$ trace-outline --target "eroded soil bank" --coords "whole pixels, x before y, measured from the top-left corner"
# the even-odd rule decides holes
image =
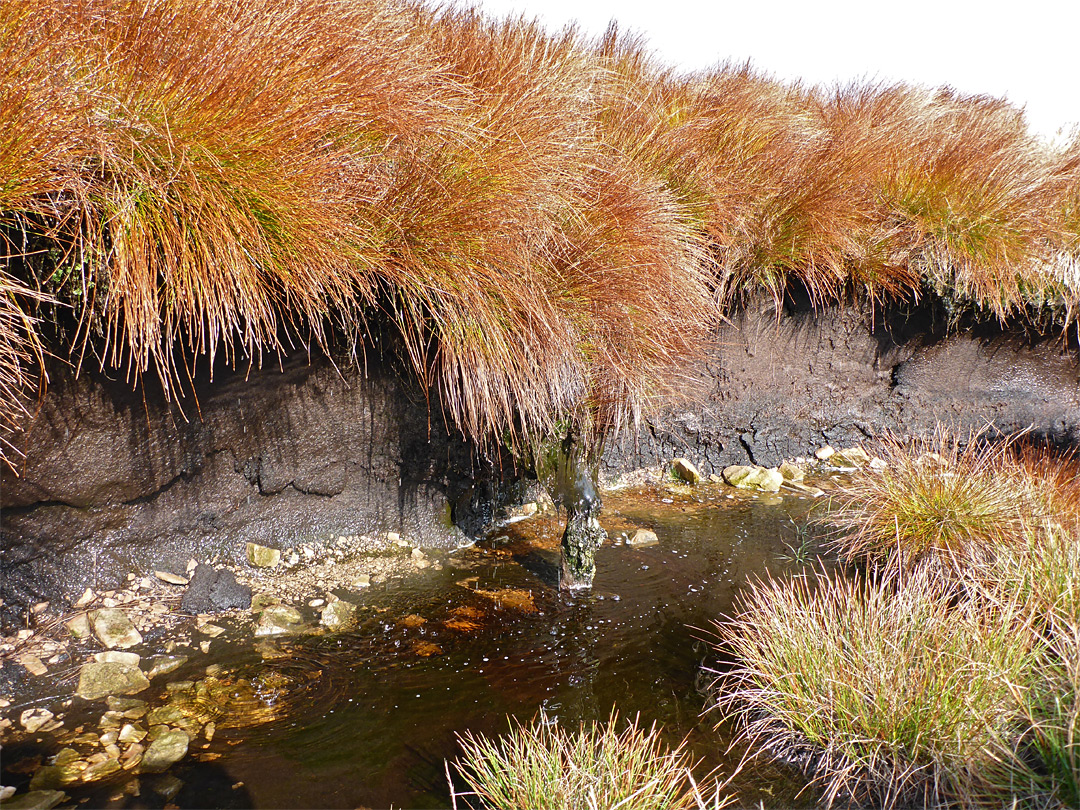
[[[43,601],[74,600],[87,587],[115,587],[128,572],[182,567],[190,557],[209,562],[237,562],[247,541],[280,549],[368,533],[396,531],[425,546],[451,548],[482,531],[497,506],[518,494],[527,474],[507,458],[485,461],[443,418],[437,403],[388,364],[370,361],[365,370],[300,353],[276,366],[200,377],[196,397],[168,403],[160,393],[105,379],[100,373],[57,371],[29,429],[17,442],[27,455],[17,477],[3,471],[3,597],[6,620],[17,621],[20,608]],[[885,432],[924,435],[939,421],[962,429],[989,425],[1004,433],[1024,429],[1063,445],[1080,445],[1080,353],[1059,336],[1038,337],[992,327],[947,333],[930,308],[876,311],[858,305],[823,309],[791,305],[778,317],[770,302],[747,305],[720,331],[705,368],[686,371],[701,383],[702,404],[672,411],[607,450],[601,472],[609,477],[686,455],[707,475],[737,462],[772,465],[827,443],[845,447]]]

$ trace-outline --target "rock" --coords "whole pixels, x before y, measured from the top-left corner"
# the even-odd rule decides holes
[[[154,574],[156,578],[166,583],[174,585],[188,585],[190,580],[186,577],[178,575],[168,571],[156,570],[155,569]]]
[[[823,461],[827,460],[837,452],[830,445],[825,445],[815,451],[814,455],[816,459]]]
[[[415,560],[425,559],[426,556],[422,549],[418,548],[413,548],[411,552],[411,557]]]
[[[47,709],[41,708],[24,710],[20,715],[19,721],[26,731],[32,734],[36,732],[54,718],[53,713]]]
[[[80,613],[67,621],[65,625],[73,637],[80,640],[89,637],[92,631],[90,625],[87,613]]]
[[[263,636],[294,632],[297,626],[302,620],[301,614],[293,608],[285,605],[275,605],[264,608],[260,614],[255,629],[255,636]]]
[[[796,481],[785,482],[785,486],[812,497],[819,497],[825,495],[824,491],[819,488]]]
[[[149,681],[141,670],[137,667],[121,663],[105,661],[84,664],[81,670],[76,695],[87,700],[96,700],[111,695],[125,695],[138,693],[150,686]]]
[[[246,552],[248,563],[255,567],[268,568],[276,567],[279,563],[281,558],[280,550],[263,546],[250,542],[246,543]]]
[[[0,789],[0,802],[4,802],[13,796],[16,792],[16,788],[9,786],[2,786]]]
[[[31,675],[36,676],[47,675],[48,669],[38,656],[30,654],[19,655],[18,662],[29,671]]]
[[[713,483],[722,483],[722,478],[715,474],[711,474],[708,476],[708,480]]]
[[[92,602],[93,602],[96,597],[95,591],[87,587],[84,592],[74,604],[74,609],[82,609]]]
[[[204,654],[208,654],[211,647],[211,640],[205,640],[199,643],[199,647],[200,651]]]
[[[122,610],[111,608],[104,608],[90,612],[89,619],[95,634],[105,647],[127,649],[142,642],[142,637]]]
[[[143,773],[160,773],[187,755],[190,739],[186,731],[175,729],[163,733],[155,739],[145,751],[140,767]]]
[[[355,624],[356,616],[356,606],[344,600],[338,600],[327,605],[322,609],[320,619],[321,624],[331,630],[345,630]]]
[[[734,465],[723,469],[723,478],[728,484],[738,488],[768,492],[777,492],[785,479],[777,468],[765,468],[753,465]]]
[[[635,531],[633,535],[626,540],[626,545],[637,548],[653,546],[659,544],[659,540],[655,532],[644,528],[640,528]]]
[[[837,467],[857,468],[862,467],[870,462],[871,458],[867,452],[860,447],[854,447],[837,452],[830,456],[828,460],[831,465]]]
[[[392,532],[387,533],[386,537],[388,542],[395,544],[401,544],[401,538],[399,532]]]
[[[187,589],[181,602],[181,609],[189,613],[209,613],[237,608],[244,609],[251,607],[252,598],[251,589],[238,583],[231,571],[223,569],[219,570],[204,564],[199,564],[194,570]]]
[[[805,476],[805,471],[800,467],[788,461],[784,461],[779,467],[778,470],[786,481],[791,481],[800,482],[804,480]]]
[[[887,469],[888,465],[884,460],[878,457],[873,457],[870,461],[868,466],[873,470],[877,471],[881,471]]]
[[[224,627],[210,623],[206,623],[197,628],[199,632],[212,638],[217,638],[226,632]]]
[[[122,767],[118,756],[114,756],[97,763],[92,764],[83,771],[82,776],[82,780],[86,782],[98,781],[120,771]]]
[[[151,784],[151,789],[156,793],[163,798],[166,803],[170,802],[178,793],[184,784],[182,780],[173,775],[169,774],[161,777]]]
[[[27,793],[5,801],[3,805],[3,810],[50,810],[68,798],[66,793],[56,790],[32,790]]]
[[[142,658],[135,653],[112,650],[106,651],[94,654],[94,660],[99,663],[116,663],[134,667],[138,667]]]
[[[129,723],[123,726],[120,730],[117,737],[118,741],[124,743],[137,743],[142,741],[146,736],[146,731],[133,724]]]
[[[678,478],[692,485],[698,484],[701,479],[701,475],[693,463],[685,458],[676,458],[672,463],[672,471]]]
[[[360,574],[352,583],[352,587],[357,588],[363,588],[370,587],[371,583],[371,578],[369,574]]]

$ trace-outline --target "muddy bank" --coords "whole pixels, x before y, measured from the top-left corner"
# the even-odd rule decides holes
[[[282,549],[305,542],[327,543],[340,537],[393,531],[428,546],[450,548],[464,542],[464,532],[484,521],[502,472],[479,458],[473,447],[447,426],[418,389],[387,365],[369,363],[367,372],[300,355],[277,367],[245,372],[221,370],[193,396],[169,403],[160,392],[138,389],[91,371],[75,379],[69,370],[57,369],[36,417],[19,443],[27,455],[17,477],[3,470],[3,598],[6,606],[77,597],[85,587],[112,587],[129,571],[182,570],[187,560],[239,562],[247,541]]]
[[[507,458],[487,462],[443,420],[439,406],[389,364],[371,362],[365,371],[302,354],[260,371],[217,370],[212,384],[203,374],[196,397],[170,403],[159,393],[108,380],[99,373],[57,371],[35,418],[19,443],[27,455],[18,477],[3,471],[3,597],[6,611],[45,600],[74,599],[88,587],[110,587],[128,573],[182,566],[188,561],[239,562],[248,541],[279,549],[393,530],[415,544],[451,548],[483,529],[497,501],[511,495],[524,474]],[[702,404],[669,413],[607,451],[601,472],[609,476],[687,456],[707,475],[739,463],[773,465],[828,443],[845,448],[889,430],[908,435],[926,434],[938,421],[965,428],[990,424],[1005,433],[1026,428],[1062,444],[1080,444],[1080,354],[1057,337],[1036,338],[991,327],[947,333],[928,307],[882,312],[856,306],[821,309],[791,305],[778,320],[770,303],[743,307],[720,332],[705,369],[687,371],[701,380]]]
[[[929,306],[873,311],[867,306],[832,307],[816,311],[806,305],[788,307],[779,319],[770,301],[734,313],[720,332],[704,373],[704,401],[699,405],[676,409],[650,421],[637,436],[626,436],[604,456],[603,473],[612,476],[680,456],[691,458],[705,474],[719,473],[726,465],[752,463],[772,466],[822,445],[852,446],[890,431],[903,436],[927,435],[940,422],[964,432],[986,426],[1006,434],[1030,428],[1032,435],[1066,447],[1080,445],[1080,355],[1075,342],[986,325],[947,332],[942,315]]]

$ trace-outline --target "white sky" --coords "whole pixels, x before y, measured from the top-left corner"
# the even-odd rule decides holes
[[[861,0],[639,0],[471,0],[498,17],[515,11],[539,18],[552,29],[576,19],[584,32],[599,35],[611,18],[618,19],[620,30],[641,32],[663,62],[693,70],[730,59],[739,63],[750,59],[755,67],[781,79],[830,84],[864,78],[894,80],[930,86],[949,85],[962,92],[1003,97],[1025,109],[1030,130],[1049,138],[1080,123],[1080,0]]]

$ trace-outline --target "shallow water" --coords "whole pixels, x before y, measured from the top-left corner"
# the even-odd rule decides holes
[[[638,526],[654,529],[661,542],[642,549],[607,544],[598,554],[594,591],[569,598],[555,588],[559,524],[539,516],[505,526],[480,547],[451,554],[441,572],[428,572],[408,585],[350,595],[362,604],[360,629],[344,634],[262,641],[227,644],[226,670],[254,682],[265,714],[257,724],[224,722],[211,743],[171,770],[186,783],[173,802],[177,807],[340,808],[371,807],[448,807],[450,799],[443,762],[459,754],[456,732],[498,734],[508,729],[508,717],[527,722],[542,713],[570,729],[582,721],[606,719],[612,710],[662,725],[673,743],[685,737],[701,762],[698,777],[715,767],[729,772],[745,752],[730,750],[731,728],[715,729],[716,715],[705,715],[711,672],[725,666],[709,643],[713,621],[734,611],[738,594],[754,577],[806,574],[808,563],[797,554],[810,501],[795,496],[749,496],[721,487],[700,487],[692,491],[657,488],[607,494],[602,520],[615,542]],[[733,784],[741,803],[774,806],[812,803],[798,774],[776,766],[751,764]],[[70,791],[116,807],[156,806],[152,794],[116,799]]]

